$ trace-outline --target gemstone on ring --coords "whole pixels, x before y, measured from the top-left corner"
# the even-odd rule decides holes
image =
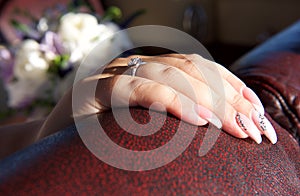
[[[130,67],[134,66],[138,66],[142,64],[145,64],[145,62],[143,62],[141,58],[137,57],[133,58],[132,57],[128,63],[129,68]]]
[[[141,65],[146,64],[146,62],[142,61],[142,59],[138,57],[134,57],[136,58],[131,58],[127,65],[131,68],[131,75],[134,76],[136,75],[137,68]]]

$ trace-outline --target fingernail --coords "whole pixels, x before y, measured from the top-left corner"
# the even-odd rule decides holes
[[[257,127],[256,127],[252,121],[243,114],[241,113],[237,113],[236,117],[236,121],[238,125],[242,130],[244,132],[250,136],[256,143],[260,144],[262,142],[262,138],[260,132]]]
[[[278,143],[277,142],[277,136],[276,132],[274,128],[270,122],[266,117],[265,119],[265,123],[267,131],[268,136],[267,134],[266,136],[268,137],[272,144]]]
[[[260,100],[256,94],[253,90],[245,86],[242,90],[242,93],[243,97],[252,103],[253,107],[263,115],[264,115],[264,108]]]
[[[253,122],[254,122],[259,129],[263,132],[265,132],[267,130],[265,122],[265,118],[264,115],[263,115],[257,111],[253,109],[252,112],[252,114],[251,114]]]
[[[261,131],[261,133],[265,135],[270,141],[273,145],[274,144],[277,142],[277,137],[276,132],[269,120],[263,115],[261,114],[257,111],[253,110],[252,113],[252,119],[253,121],[256,125]]]
[[[219,129],[221,129],[222,125],[222,124],[219,118],[212,112],[206,108],[200,105],[195,105],[195,110],[198,115],[202,118],[206,120],[211,123]]]

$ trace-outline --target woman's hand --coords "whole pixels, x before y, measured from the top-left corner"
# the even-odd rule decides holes
[[[189,123],[201,126],[210,122],[217,127],[222,129],[235,137],[242,138],[250,137],[258,143],[262,141],[261,134],[264,134],[274,145],[277,141],[277,137],[274,129],[271,124],[264,116],[264,109],[259,99],[253,91],[247,87],[244,83],[222,66],[214,62],[205,59],[198,55],[169,54],[160,56],[131,56],[127,58],[119,58],[110,63],[101,74],[96,74],[85,79],[76,84],[73,88],[78,92],[82,91],[81,96],[78,103],[73,104],[73,115],[78,116],[84,116],[101,112],[113,107],[136,106],[142,106],[160,111],[165,110],[179,118]],[[140,57],[145,64],[139,66],[136,70],[135,76],[131,75],[127,64],[133,57]],[[90,88],[88,88],[97,82],[95,97],[85,96]],[[67,94],[64,103],[70,101],[70,95]],[[56,110],[53,115],[60,109]]]

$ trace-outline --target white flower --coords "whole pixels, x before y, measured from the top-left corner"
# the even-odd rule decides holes
[[[96,40],[100,34],[99,30],[97,18],[92,15],[84,13],[68,13],[61,18],[60,24],[59,28],[58,33],[63,41],[65,46],[69,51],[71,55],[71,60],[77,61],[82,59],[89,51],[92,43]],[[72,57],[72,53],[74,53],[73,55]]]
[[[59,35],[60,33],[62,39],[68,42],[75,42],[75,43],[79,42],[83,39],[88,40],[92,39],[98,36],[96,31],[95,33],[95,29],[98,25],[98,23],[97,18],[89,14],[83,13],[76,13],[78,14],[72,13],[68,13],[62,17],[60,22]]]
[[[39,83],[45,79],[47,74],[47,70],[49,67],[49,63],[44,56],[40,49],[40,47],[39,43],[33,40],[25,40],[21,45],[16,56],[16,58],[14,70],[15,76],[20,80],[24,79],[29,80],[33,80]]]
[[[114,32],[115,33],[121,29],[116,24],[111,22],[103,23],[99,24],[96,18],[92,15],[84,13],[68,13],[61,18],[60,25],[58,29],[58,34],[62,40],[65,48],[69,51],[70,57],[70,62],[75,64],[75,70],[65,78],[61,81],[61,85],[56,89],[58,97],[66,91],[66,88],[70,87],[73,83],[78,64],[79,65],[85,68],[80,69],[80,78],[83,78],[87,76],[100,68],[101,63],[105,63],[107,59],[115,54],[119,54],[128,49],[131,49],[132,44],[127,34],[123,32],[117,39],[114,36]],[[84,58],[88,56],[89,58],[82,63]]]
[[[115,32],[119,30],[119,27],[113,23],[99,24],[96,17],[92,15],[84,13],[68,13],[61,18],[60,24],[59,28],[58,33],[63,41],[64,45],[70,53],[70,62],[79,62],[89,54],[92,49],[100,43],[104,45],[101,53],[107,53],[107,50],[111,50],[110,47],[114,46],[114,49],[121,49],[125,45],[127,49],[129,44],[131,45],[128,37],[125,35],[123,40],[119,40],[116,42],[112,39]],[[107,38],[111,38],[110,40],[106,40]]]
[[[16,56],[15,64],[14,69],[14,74],[17,79],[17,81],[8,84],[7,89],[9,93],[9,106],[14,107],[18,107],[32,99],[43,96],[45,95],[43,90],[43,86],[48,85],[47,83],[48,79],[47,74],[47,70],[49,66],[49,62],[44,58],[43,54],[40,50],[40,44],[33,40],[25,40],[21,45]]]

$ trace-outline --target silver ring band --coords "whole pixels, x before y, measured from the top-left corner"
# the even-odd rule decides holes
[[[136,72],[139,66],[147,63],[143,61],[142,60],[142,59],[138,57],[137,57],[130,59],[130,60],[127,65],[128,65],[128,66],[131,70],[131,75],[134,76],[136,75]]]

